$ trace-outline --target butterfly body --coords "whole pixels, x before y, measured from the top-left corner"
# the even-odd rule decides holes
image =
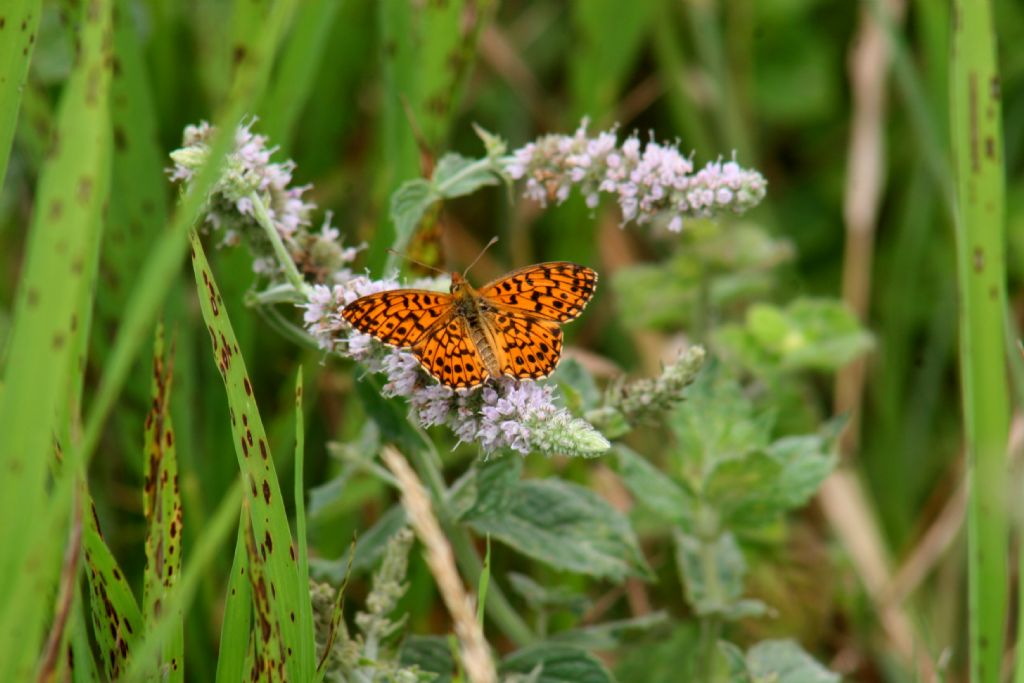
[[[536,379],[548,376],[557,365],[561,355],[562,335],[560,324],[578,316],[592,296],[597,280],[596,271],[570,262],[550,262],[522,268],[492,282],[477,290],[460,274],[452,272],[450,294],[422,290],[402,289],[385,291],[363,297],[346,306],[341,314],[349,324],[389,345],[410,349],[426,372],[446,386],[463,389],[478,386],[487,379],[505,376],[521,379]]]

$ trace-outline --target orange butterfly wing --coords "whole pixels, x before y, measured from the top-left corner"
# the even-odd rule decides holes
[[[384,343],[396,347],[414,347],[438,321],[451,315],[452,303],[450,295],[426,290],[395,289],[364,296],[347,305],[342,312],[343,318],[357,330],[372,335]]]
[[[513,309],[533,317],[559,322],[567,322],[579,316],[594,293],[598,277],[594,270],[571,262],[547,262],[519,269],[484,286],[479,292],[480,296],[497,308]]]
[[[562,347],[562,331],[558,323],[507,309],[500,309],[484,317],[484,321],[491,331],[490,337],[499,343],[495,351],[495,357],[501,374],[520,379],[526,378],[537,379],[549,376],[559,363]]]
[[[413,348],[413,352],[426,372],[443,384],[456,389],[472,388],[481,385],[489,376],[484,363],[469,333],[468,324],[461,316],[451,315],[443,323],[438,325]]]

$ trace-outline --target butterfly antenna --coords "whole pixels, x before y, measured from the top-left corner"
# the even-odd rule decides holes
[[[401,253],[393,249],[389,248],[386,252],[396,255],[422,267],[439,273],[443,275],[449,274],[445,271],[436,267],[432,266]]]
[[[471,268],[477,263],[487,250],[497,242],[498,242],[498,237],[494,236],[480,252],[471,264],[467,267],[463,273],[463,277],[465,278]]]

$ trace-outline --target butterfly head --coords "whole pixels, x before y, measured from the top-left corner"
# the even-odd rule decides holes
[[[470,286],[464,276],[456,272],[451,272],[451,279],[450,292],[454,297],[466,293]]]

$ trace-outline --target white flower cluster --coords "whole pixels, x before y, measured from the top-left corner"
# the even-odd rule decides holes
[[[507,448],[525,455],[532,452],[578,456],[599,455],[610,447],[609,442],[586,421],[576,418],[555,403],[552,387],[529,381],[521,382],[506,378],[490,382],[475,390],[454,390],[438,383],[426,375],[413,355],[407,351],[387,347],[369,336],[351,329],[339,314],[344,306],[361,296],[399,287],[395,280],[373,280],[359,275],[346,282],[330,286],[316,285],[305,308],[304,320],[307,329],[323,349],[358,360],[371,371],[384,373],[387,378],[381,392],[388,397],[402,397],[407,400],[417,421],[424,427],[443,425],[451,429],[462,442],[476,443],[487,453]],[[442,289],[444,284],[436,280],[418,281],[413,286],[430,289]]]
[[[526,178],[525,195],[545,206],[550,202],[562,203],[567,199],[573,186],[578,186],[589,208],[597,207],[601,192],[614,195],[622,211],[623,222],[650,223],[655,217],[664,216],[668,221],[668,229],[677,232],[682,230],[684,217],[704,217],[727,210],[739,213],[756,206],[766,194],[766,179],[756,171],[742,168],[735,160],[711,162],[695,173],[692,160],[680,153],[677,146],[660,144],[652,140],[643,145],[635,133],[619,145],[614,131],[601,132],[595,138],[587,135],[588,120],[584,120],[573,135],[547,135],[515,151],[505,169],[513,179]]]
[[[351,274],[342,269],[356,257],[357,248],[343,248],[339,240],[340,232],[332,226],[329,211],[319,232],[312,231],[312,214],[317,205],[302,198],[311,186],[292,186],[295,161],[274,162],[270,159],[277,147],[268,147],[266,136],[252,133],[254,118],[239,126],[235,132],[234,148],[227,156],[224,172],[210,194],[205,221],[222,236],[221,243],[226,246],[236,246],[245,238],[254,252],[253,270],[258,273],[273,278],[282,270],[260,223],[260,206],[298,268],[318,281],[326,281],[338,276],[346,278]],[[185,127],[182,147],[170,154],[174,166],[167,170],[171,179],[187,185],[209,158],[209,143],[215,129],[206,121]]]

